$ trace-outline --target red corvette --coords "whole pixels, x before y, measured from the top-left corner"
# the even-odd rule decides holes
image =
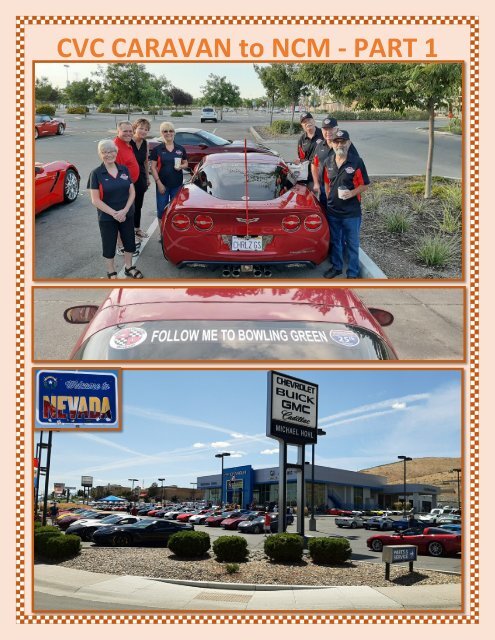
[[[239,276],[241,271],[251,272],[259,278],[269,266],[305,267],[318,265],[327,257],[330,237],[328,223],[315,196],[303,184],[298,184],[286,164],[278,157],[264,153],[224,153],[207,156],[199,165],[190,183],[183,186],[176,197],[164,212],[161,225],[163,256],[177,267],[204,267],[208,265],[225,266],[224,276]]]
[[[90,323],[72,351],[70,358],[77,360],[310,360],[370,360],[397,359],[397,355],[382,329],[393,321],[392,313],[378,309],[368,309],[352,290],[341,288],[264,288],[204,287],[178,288],[140,288],[114,289],[100,306],[90,305],[71,307],[65,310],[64,319],[73,324]]]
[[[45,114],[37,114],[35,117],[35,123],[34,136],[36,140],[39,136],[49,135],[63,135],[66,127],[66,122],[61,118],[54,118]]]
[[[400,533],[390,534],[383,533],[369,537],[367,543],[368,548],[374,551],[382,551],[384,545],[396,545],[409,544],[418,546],[418,553],[438,557],[444,555],[455,554],[461,552],[461,535],[456,533],[450,532],[437,528],[425,528],[421,534],[418,529],[407,529]]]
[[[79,193],[80,177],[78,170],[73,164],[63,161],[56,161],[45,164],[41,163],[35,163],[35,215],[58,203],[70,203],[75,201]]]

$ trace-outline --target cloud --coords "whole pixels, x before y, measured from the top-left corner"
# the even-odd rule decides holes
[[[206,448],[207,446],[206,444],[198,442],[199,443],[195,443],[191,446],[196,449]]]
[[[260,451],[260,454],[263,455],[271,455],[279,453],[279,449],[277,448],[273,448],[275,449],[267,449]]]
[[[245,457],[243,456],[245,455],[240,452],[234,452],[236,453],[231,453],[230,457],[233,458],[240,458]]]
[[[210,443],[210,446],[213,448],[225,448],[229,446],[229,443],[224,441],[220,441],[218,442],[214,442]]]
[[[430,394],[422,393],[424,394],[412,394],[398,398],[394,398],[370,404],[359,406],[346,411],[320,418],[319,423],[320,426],[333,426],[333,424],[342,424],[345,422],[341,421],[353,416],[360,416],[356,419],[367,419],[367,415],[381,415],[376,412],[396,410],[405,408],[406,403],[415,403],[428,400]]]
[[[234,433],[230,434],[232,438],[241,439],[245,439],[246,437],[245,435],[237,433]]]
[[[406,406],[407,406],[405,402],[397,402],[393,404],[392,407],[394,409],[400,410],[406,408]]]

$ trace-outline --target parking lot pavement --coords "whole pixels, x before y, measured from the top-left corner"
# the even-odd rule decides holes
[[[461,359],[463,354],[463,335],[464,319],[463,290],[459,288],[401,288],[397,287],[379,288],[356,288],[355,290],[367,306],[377,306],[392,312],[395,318],[394,323],[384,329],[398,352],[400,359]],[[35,288],[34,301],[34,355],[36,360],[66,360],[84,329],[84,325],[71,325],[63,320],[63,312],[67,307],[79,304],[93,304],[100,305],[110,290],[106,288],[88,288],[80,289],[58,288]],[[269,281],[263,281],[264,286],[270,286]]]

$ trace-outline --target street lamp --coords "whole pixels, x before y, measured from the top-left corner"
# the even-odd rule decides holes
[[[450,471],[452,472],[456,472],[457,474],[457,486],[458,504],[458,508],[460,511],[461,507],[461,503],[460,482],[460,474],[462,470],[461,468],[455,468]]]
[[[216,459],[217,458],[221,458],[221,506],[223,507],[224,502],[223,497],[223,481],[224,461],[224,457],[229,457],[231,454],[228,452],[222,452],[224,453],[215,454]]]
[[[313,442],[312,447],[312,459],[311,494],[311,514],[309,522],[309,531],[316,531],[315,508],[314,490],[315,476],[315,445]],[[326,435],[326,431],[322,429],[318,428],[317,433],[318,436],[322,436]]]
[[[131,496],[135,499],[134,494],[134,483],[139,481],[138,480],[138,479],[133,478],[129,478],[128,481],[132,482]]]
[[[397,458],[403,460],[404,464],[403,489],[404,491],[403,514],[404,519],[406,516],[406,465],[407,461],[411,461],[412,459],[413,458],[401,455]]]
[[[64,64],[64,66],[66,69],[66,86],[70,85],[69,84],[69,66],[68,64]]]
[[[164,486],[163,484],[165,480],[165,478],[158,478],[158,481],[161,482],[161,502],[163,508],[164,502]]]

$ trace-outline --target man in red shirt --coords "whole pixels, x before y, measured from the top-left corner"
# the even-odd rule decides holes
[[[116,159],[116,163],[127,167],[131,180],[134,184],[138,181],[140,172],[138,163],[135,156],[134,152],[130,143],[133,137],[133,129],[131,121],[120,121],[117,125],[117,136],[114,140],[118,150]],[[117,242],[118,247],[116,252],[120,255],[123,255],[123,246],[119,235]],[[140,242],[136,243],[136,252],[132,255],[136,256],[139,255],[139,250]]]

